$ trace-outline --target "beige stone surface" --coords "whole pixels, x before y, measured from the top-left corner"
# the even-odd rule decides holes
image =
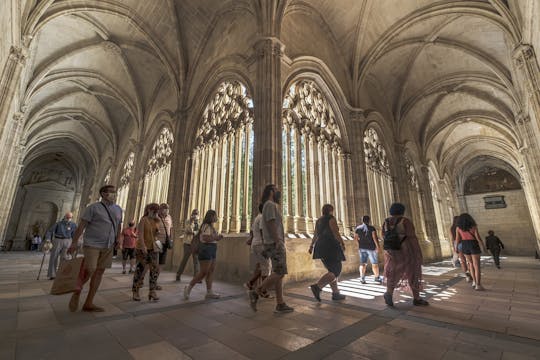
[[[264,186],[273,182],[282,188],[286,231],[294,239],[290,246],[291,280],[307,281],[324,269],[310,262],[302,242],[310,238],[322,204],[333,203],[341,231],[349,241],[363,214],[370,214],[378,230],[392,202],[402,201],[415,225],[426,262],[452,255],[448,229],[454,215],[470,210],[484,230],[493,228],[509,241],[508,255],[532,254],[540,248],[540,70],[538,58],[540,43],[540,5],[535,1],[326,0],[152,1],[113,0],[105,2],[4,0],[0,6],[0,158],[3,164],[0,181],[0,244],[6,248],[24,250],[33,231],[42,234],[69,209],[78,217],[85,206],[99,198],[98,190],[105,182],[119,185],[119,202],[125,211],[125,219],[137,219],[148,201],[170,203],[175,243],[166,265],[177,266],[182,252],[180,231],[192,208],[218,209],[218,227],[233,238],[223,252],[223,279],[236,281],[248,268],[242,238],[247,233]],[[508,194],[508,209],[484,211],[477,197],[465,198],[465,184],[473,175],[492,168],[503,169],[513,176],[522,189]],[[356,260],[353,246],[347,246],[347,258]]]
[[[326,291],[321,303],[315,301],[306,283],[288,283],[285,290],[285,301],[296,310],[288,314],[274,314],[275,300],[261,300],[256,314],[250,309],[245,291],[239,284],[217,281],[213,288],[223,295],[219,300],[205,301],[203,286],[195,287],[190,301],[184,301],[181,296],[182,283],[174,282],[174,273],[163,271],[159,280],[163,287],[158,303],[134,302],[129,297],[132,276],[120,275],[121,267],[117,261],[106,274],[95,302],[107,310],[103,313],[68,312],[69,295],[57,296],[48,295],[51,281],[34,279],[40,259],[35,253],[0,254],[0,292],[10,289],[17,294],[14,298],[0,300],[0,356],[4,359],[62,359],[67,358],[100,359],[224,359],[452,359],[536,359],[540,350],[536,314],[540,312],[540,283],[528,281],[539,276],[538,261],[527,258],[511,257],[502,260],[502,269],[497,269],[485,258],[482,265],[485,292],[474,291],[464,277],[447,262],[433,263],[426,273],[423,294],[431,302],[429,307],[413,307],[409,293],[405,288],[394,293],[395,309],[386,308],[381,292],[376,293],[377,286],[368,276],[368,284],[349,290],[344,301],[331,301]],[[356,276],[344,276],[339,285],[342,290],[357,280]],[[58,339],[62,339],[63,346],[58,346]]]

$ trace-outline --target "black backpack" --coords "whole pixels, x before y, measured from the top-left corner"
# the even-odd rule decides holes
[[[397,229],[398,224],[402,221],[403,218],[401,216],[393,226],[390,225],[390,218],[385,219],[385,226],[384,237],[383,248],[386,250],[400,250],[402,241],[406,238],[401,239]]]

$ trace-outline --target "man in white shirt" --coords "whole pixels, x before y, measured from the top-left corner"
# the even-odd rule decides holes
[[[262,216],[263,204],[259,204],[259,214],[255,218],[252,225],[250,233],[250,238],[247,243],[251,246],[251,252],[255,265],[255,269],[252,278],[243,285],[249,290],[253,290],[253,286],[256,285],[259,278],[263,281],[270,275],[271,264],[269,258],[265,258],[263,254],[264,248],[262,232]]]

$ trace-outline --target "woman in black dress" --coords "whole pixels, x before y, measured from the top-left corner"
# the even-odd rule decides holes
[[[309,253],[313,255],[313,259],[321,259],[328,272],[322,276],[316,284],[310,285],[310,287],[316,300],[321,302],[320,294],[323,288],[329,283],[332,290],[332,300],[341,300],[345,299],[345,295],[340,294],[337,283],[337,279],[341,272],[342,268],[342,263],[345,259],[344,253],[345,245],[339,233],[337,222],[333,215],[334,207],[329,204],[325,204],[322,208],[322,215],[316,222],[315,234],[309,249]]]

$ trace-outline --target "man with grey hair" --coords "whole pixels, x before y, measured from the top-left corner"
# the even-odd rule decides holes
[[[71,242],[77,226],[72,220],[73,216],[71,212],[66,212],[62,220],[54,224],[47,233],[45,239],[47,240],[51,240],[53,247],[50,256],[47,277],[48,275],[49,280],[53,280],[56,276],[56,272],[58,268],[60,255],[64,261],[68,259],[68,250],[71,244]]]
[[[83,246],[84,260],[82,285],[91,279],[89,291],[85,302],[82,308],[83,311],[94,312],[103,312],[104,309],[93,304],[93,300],[102,279],[103,274],[106,268],[110,268],[112,264],[113,249],[116,241],[120,242],[122,217],[122,210],[119,206],[115,204],[116,196],[116,188],[111,185],[105,185],[99,191],[102,200],[88,206],[81,217],[78,227],[73,237],[71,246],[69,251],[73,252],[76,250],[79,237],[84,233]],[[80,293],[82,289],[73,293],[69,305],[69,309],[73,312],[77,310],[79,302]]]

